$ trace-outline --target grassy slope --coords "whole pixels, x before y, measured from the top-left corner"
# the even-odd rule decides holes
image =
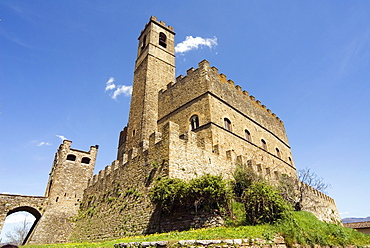
[[[287,242],[290,244],[298,243],[302,244],[337,245],[355,245],[359,246],[370,245],[370,235],[365,235],[351,229],[336,225],[328,224],[318,221],[314,215],[306,212],[293,212],[290,216],[276,224],[272,225],[245,226],[233,227],[223,227],[204,229],[200,229],[181,232],[174,232],[134,237],[129,237],[122,239],[97,243],[75,243],[51,245],[28,245],[24,247],[31,248],[66,247],[112,247],[115,243],[139,241],[139,242],[148,241],[154,241],[167,240],[171,242],[175,242],[179,240],[190,240],[194,239],[201,240],[220,239],[243,238],[255,238],[272,239],[274,235],[280,234],[284,236]]]

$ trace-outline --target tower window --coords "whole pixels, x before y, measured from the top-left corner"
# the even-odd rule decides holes
[[[193,115],[190,119],[191,130],[194,130],[199,127],[199,119],[197,115]]]
[[[247,141],[251,142],[251,138],[250,133],[246,128],[245,131],[245,137]]]
[[[70,155],[67,155],[67,160],[74,161],[76,160],[76,156],[72,154],[68,154]]]
[[[81,163],[89,164],[90,162],[90,158],[86,157],[83,157],[81,161]]]
[[[289,162],[292,166],[293,164],[292,159],[289,157],[288,160],[289,158]]]
[[[146,44],[146,35],[143,37],[141,49],[143,50],[145,48]]]
[[[278,158],[281,158],[281,156],[280,152],[278,148],[276,148],[276,154]]]
[[[261,139],[262,147],[263,150],[267,151],[267,145],[265,140]]]
[[[225,118],[224,119],[224,126],[226,130],[231,131],[231,121],[229,119]]]
[[[159,45],[165,48],[166,48],[167,44],[165,43],[167,43],[167,39],[166,35],[162,32],[160,32],[159,35]]]

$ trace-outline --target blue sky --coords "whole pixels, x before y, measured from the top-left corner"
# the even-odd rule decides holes
[[[188,35],[214,41],[182,53],[176,53],[177,75],[186,74],[187,68],[194,67],[205,58],[222,73],[253,95],[284,121],[297,169],[310,168],[331,185],[328,194],[335,199],[342,217],[370,217],[370,201],[368,191],[370,187],[370,161],[369,156],[370,124],[370,1],[139,1],[96,1],[78,0],[51,1],[1,0],[0,8],[0,192],[30,195],[43,195],[55,153],[61,141],[60,135],[73,141],[72,148],[88,150],[90,146],[100,144],[95,173],[115,160],[119,133],[127,122],[130,99],[128,88],[114,99],[112,93],[119,87],[132,85],[138,35],[152,15],[174,27],[176,34],[176,44],[182,43]],[[109,79],[117,88],[105,91]]]

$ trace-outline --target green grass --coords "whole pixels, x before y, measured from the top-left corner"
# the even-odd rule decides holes
[[[328,224],[317,220],[317,219],[313,214],[302,211],[300,212],[292,212],[289,218],[276,224],[274,227],[276,231],[282,234],[288,244],[292,244],[296,243],[303,244],[307,244],[313,246],[314,244],[323,245],[339,245],[343,246],[348,245],[354,245],[359,246],[370,245],[370,235],[366,235],[358,232],[352,229],[343,227],[339,225]]]
[[[285,219],[272,225],[243,226],[233,227],[222,227],[203,229],[199,229],[180,232],[173,232],[143,236],[129,237],[117,240],[109,241],[98,243],[75,243],[48,245],[31,245],[23,246],[29,248],[68,247],[72,248],[97,247],[112,247],[115,243],[128,242],[161,241],[166,240],[174,243],[180,240],[191,240],[195,239],[199,240],[222,239],[245,238],[260,238],[268,240],[273,238],[274,235],[280,234],[284,236],[287,243],[291,245],[296,243],[312,245],[314,244],[325,245],[355,245],[359,246],[370,245],[370,235],[363,234],[349,228],[345,228],[338,225],[328,224],[318,221],[314,215],[306,212],[293,212]]]

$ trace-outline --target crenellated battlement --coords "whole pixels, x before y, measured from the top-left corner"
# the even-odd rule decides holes
[[[319,198],[323,200],[332,203],[330,204],[335,204],[335,203],[334,199],[330,197],[322,192],[303,182],[299,182],[305,186],[302,187],[304,187],[316,197],[314,198]]]
[[[148,25],[152,22],[157,24],[161,26],[171,32],[174,33],[174,27],[168,25],[168,27],[164,21],[158,21],[157,17],[153,16],[151,16],[149,21],[150,22],[146,23],[145,27],[141,32],[140,37],[143,34]]]
[[[179,75],[176,79],[175,83],[173,82],[168,83],[165,89],[161,89],[159,92],[159,96],[162,97],[167,94],[171,94],[171,91],[176,90],[182,90],[182,85],[184,88],[187,83],[192,83],[197,82],[197,86],[199,86],[199,83],[206,83],[207,81],[218,82],[226,85],[233,91],[238,95],[240,95],[244,101],[249,101],[255,106],[267,112],[268,115],[275,119],[279,122],[282,123],[281,119],[274,113],[253,96],[246,91],[242,89],[241,85],[235,85],[234,80],[228,79],[226,75],[222,73],[219,73],[218,68],[214,67],[210,67],[210,63],[206,60],[202,60],[202,61],[198,63],[198,68],[189,68],[186,75]]]

